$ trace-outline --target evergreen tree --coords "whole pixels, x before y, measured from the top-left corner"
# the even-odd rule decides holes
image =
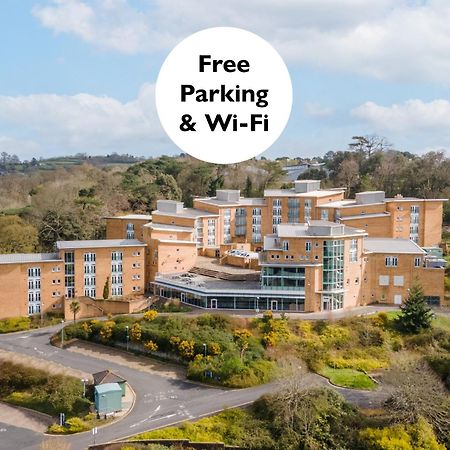
[[[397,320],[397,324],[401,330],[407,333],[418,333],[421,331],[431,328],[433,314],[430,307],[427,304],[423,292],[422,286],[416,282],[411,287],[408,297],[404,303],[400,308],[401,312]]]
[[[244,196],[248,198],[252,197],[253,191],[253,186],[251,178],[248,176],[247,175],[246,182],[246,183],[244,191]]]
[[[107,300],[109,297],[109,277],[107,277],[103,290],[103,299]]]

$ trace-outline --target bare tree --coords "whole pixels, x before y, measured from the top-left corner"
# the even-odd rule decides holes
[[[433,427],[440,438],[444,440],[450,431],[450,403],[446,389],[439,377],[432,371],[424,360],[417,361],[408,361],[393,367],[386,376],[386,382],[392,385],[394,389],[386,404],[392,415],[392,420],[396,422],[407,423],[415,423],[421,417],[425,418]]]

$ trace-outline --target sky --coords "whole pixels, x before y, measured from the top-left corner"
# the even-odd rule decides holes
[[[376,134],[385,137],[398,149],[420,154],[430,150],[450,150],[450,0],[70,0],[0,0],[0,151],[17,154],[21,159],[67,155],[81,152],[90,154],[127,153],[148,157],[181,152],[165,135],[159,123],[154,104],[154,84],[161,65],[172,48],[191,33],[213,26],[237,26],[259,34],[276,48],[285,60],[292,78],[294,93],[292,114],[283,135],[263,155],[267,157],[308,157],[345,149],[354,135]]]

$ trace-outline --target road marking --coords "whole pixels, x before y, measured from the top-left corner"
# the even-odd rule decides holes
[[[148,418],[143,419],[140,421],[134,424],[130,425],[130,429],[131,428],[138,426],[152,418],[160,409],[161,407],[161,405],[158,405],[156,409],[148,416]]]

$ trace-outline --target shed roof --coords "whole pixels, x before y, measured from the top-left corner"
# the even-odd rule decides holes
[[[118,383],[107,383],[99,385],[98,385],[94,387],[96,393],[99,394],[105,394],[113,392],[122,392],[122,390]]]
[[[124,382],[127,380],[122,377],[109,370],[105,370],[93,374],[94,384],[96,385],[112,383],[119,383]]]

